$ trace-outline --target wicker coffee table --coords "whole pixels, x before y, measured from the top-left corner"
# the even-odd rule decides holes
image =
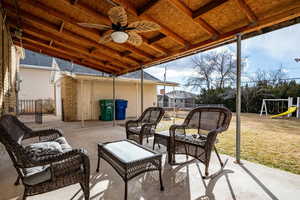
[[[102,143],[98,144],[98,159],[97,172],[99,172],[100,162],[100,158],[102,158],[108,162],[117,172],[121,176],[125,183],[125,195],[124,199],[127,200],[127,182],[131,179],[142,173],[149,171],[157,170],[159,171],[160,187],[161,192],[164,190],[161,173],[162,165],[161,159],[162,155],[145,147],[134,142],[129,140],[122,140],[120,141],[111,142],[100,144]]]
[[[170,135],[169,130],[166,131],[158,132],[154,134],[153,149],[154,150],[156,144],[160,145],[164,145],[166,147],[167,151],[168,158],[168,162],[171,163],[172,158],[171,157],[170,144],[171,143],[170,140]]]

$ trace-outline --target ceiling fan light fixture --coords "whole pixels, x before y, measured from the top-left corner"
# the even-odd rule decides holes
[[[125,32],[121,31],[116,31],[112,33],[111,36],[112,40],[117,43],[125,43],[128,39],[129,35]]]

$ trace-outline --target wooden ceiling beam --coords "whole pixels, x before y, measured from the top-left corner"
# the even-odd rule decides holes
[[[186,6],[185,4],[178,0],[168,0],[168,2],[169,2],[178,9],[180,10],[187,16],[192,20],[200,25],[206,32],[214,37],[217,37],[220,33],[203,19],[204,18],[199,17],[194,19],[193,17],[193,13],[191,9]]]
[[[254,24],[256,23],[258,19],[254,12],[251,9],[244,0],[235,0],[238,5],[240,8],[246,15],[249,21]]]
[[[160,33],[161,34],[157,34],[159,35],[153,37],[153,38],[148,39],[148,42],[151,44],[161,40],[167,37],[165,35]]]
[[[61,0],[63,1],[67,3],[67,4],[75,7],[82,11],[83,13],[87,13],[91,16],[98,19],[101,23],[108,25],[111,25],[111,20],[110,22],[109,18],[104,15],[101,14],[101,13],[94,10],[90,9],[90,7],[83,3],[85,1],[79,1],[75,4],[74,4],[69,0]]]
[[[99,39],[100,39],[100,35],[98,31],[93,31],[89,29],[84,28],[78,25],[79,21],[71,17],[69,17],[63,13],[53,8],[51,8],[40,2],[35,0],[20,0],[20,1],[35,7],[39,9],[68,23],[80,30],[79,34],[87,39],[93,40],[98,43]],[[121,45],[115,44],[123,48],[126,48],[132,52],[147,59],[151,59],[152,57],[153,56],[132,46],[125,45]],[[98,18],[99,16],[101,19],[104,17],[99,14]],[[86,10],[87,9],[89,8],[85,6]],[[78,4],[74,5],[77,6],[77,5]]]
[[[30,24],[34,24],[45,29],[55,31],[61,36],[72,39],[72,40],[76,40],[80,43],[82,43],[85,45],[95,47],[105,51],[101,51],[107,54],[104,54],[108,56],[113,56],[120,61],[123,58],[132,62],[138,65],[140,65],[138,61],[132,58],[124,57],[122,57],[121,53],[117,51],[102,45],[92,40],[85,38],[83,38],[75,33],[72,32],[67,30],[61,33],[60,34],[56,28],[56,25],[53,25],[53,24],[35,16],[23,11],[21,11],[19,12],[24,22],[26,22],[26,21]],[[11,11],[7,6],[6,4],[5,6],[9,13],[16,16],[16,13]]]
[[[101,64],[101,62],[95,60],[87,56],[77,53],[76,53],[73,51],[68,51],[68,50],[65,46],[61,47],[60,47],[56,44],[52,46],[48,46],[47,43],[47,41],[43,41],[45,40],[39,38],[33,37],[27,34],[23,34],[22,39],[29,42],[33,44],[35,44],[44,48],[53,50],[61,53],[67,55],[76,57],[80,59],[83,59],[97,65]],[[111,65],[104,65],[103,63],[102,67],[110,69],[116,71],[120,71],[120,69],[115,67]]]
[[[116,71],[107,69],[103,69],[101,65],[97,65],[87,62],[83,63],[76,57],[63,54],[54,50],[46,49],[42,47],[32,43],[25,41],[21,44],[20,41],[14,41],[14,44],[30,50],[33,51],[49,55],[50,56],[62,59],[67,61],[76,63],[76,64],[88,66],[90,68],[97,70],[104,71],[104,72],[112,74],[117,73]]]
[[[165,26],[160,23],[156,20],[149,16],[145,14],[146,10],[143,14],[139,15],[138,12],[131,2],[130,4],[129,0],[111,0],[114,2],[122,6],[131,14],[135,16],[141,18],[139,19],[145,20],[152,21],[160,25],[160,30],[158,31],[169,37],[174,41],[179,44],[185,47],[187,47],[191,44],[190,43],[171,30]]]
[[[229,0],[214,0],[209,3],[201,7],[195,11],[193,13],[193,18],[198,18],[202,15],[219,6],[222,5],[222,4],[227,2]]]
[[[137,10],[137,14],[138,16],[142,15],[148,10],[149,10],[157,4],[160,0],[150,0],[147,4],[142,7],[138,9]]]
[[[95,48],[93,48],[93,47],[89,49],[85,47],[79,43],[77,43],[67,40],[48,32],[41,30],[38,29],[32,26],[25,24],[23,24],[23,32],[27,33],[36,37],[41,37],[46,38],[50,40],[51,39],[55,42],[64,45],[69,48],[73,51],[81,51],[79,52],[88,55],[86,56],[91,56],[97,59],[106,61],[106,60],[122,68],[126,68],[133,67],[132,65],[127,65],[129,64],[120,61],[109,56],[104,55],[100,52],[95,52]],[[11,24],[16,24],[13,20],[8,20],[14,22]],[[12,25],[10,25],[14,28],[16,28],[16,26]]]
[[[111,25],[111,23],[110,19],[106,16],[102,15],[101,13],[96,11],[92,8],[88,6],[81,2],[79,2],[75,5],[71,4],[72,3],[68,0],[63,0],[66,2],[71,6],[72,6],[79,9],[84,10],[87,14],[96,18],[98,18],[105,21],[105,24],[110,25]],[[116,43],[114,44],[122,48],[125,48],[132,52],[149,60],[150,58],[150,61],[153,57],[153,56],[137,48],[136,47],[129,44],[118,44]],[[28,1],[30,0],[25,0]],[[76,25],[78,26],[77,23]]]
[[[169,53],[169,51],[167,49],[160,46],[156,44],[152,44],[145,38],[143,38],[143,42],[147,47],[159,52],[163,54],[164,54],[168,55]]]

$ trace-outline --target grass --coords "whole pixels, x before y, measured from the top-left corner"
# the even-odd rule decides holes
[[[259,163],[268,166],[288,171],[296,174],[300,174],[300,120],[294,119],[271,119],[268,117],[261,117],[257,114],[250,114],[246,113],[241,115],[241,158],[253,162]],[[229,129],[225,132],[218,136],[219,142],[216,146],[221,153],[233,156],[235,156],[235,116],[233,116]],[[167,130],[173,122],[171,121],[162,121],[158,127],[158,131]],[[181,124],[184,119],[176,119],[176,124]]]

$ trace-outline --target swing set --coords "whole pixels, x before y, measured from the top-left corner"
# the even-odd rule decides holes
[[[278,113],[275,115],[271,116],[271,118],[275,118],[283,116],[291,117],[292,115],[292,113],[296,112],[296,116],[299,120],[300,116],[300,109],[298,109],[300,106],[300,97],[297,97],[297,102],[294,106],[293,101],[293,97],[288,97],[288,99],[263,99],[262,105],[261,107],[260,116],[262,116],[264,112],[266,117],[268,114],[269,113],[273,114]],[[275,108],[277,104],[277,112]],[[286,101],[287,103],[287,111],[286,108]],[[269,106],[269,111],[268,108],[268,104]],[[280,105],[281,103],[281,107]]]

